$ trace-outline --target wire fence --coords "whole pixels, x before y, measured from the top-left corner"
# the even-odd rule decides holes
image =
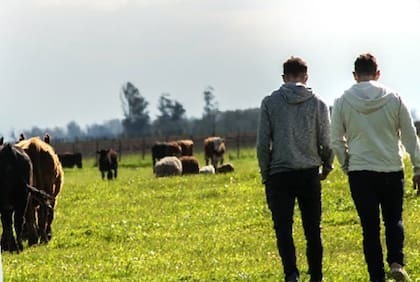
[[[158,141],[173,141],[187,139],[193,140],[194,144],[194,152],[203,152],[204,148],[204,140],[209,136],[190,136],[186,138],[185,136],[172,136],[163,138],[151,137],[130,138],[108,139],[100,139],[69,142],[52,141],[52,144],[58,154],[70,152],[73,153],[80,153],[85,156],[94,156],[98,150],[111,148],[118,152],[120,160],[125,154],[141,154],[142,158],[144,159],[146,155],[151,153],[151,149],[154,143]],[[237,158],[239,158],[241,153],[241,149],[255,147],[256,141],[256,135],[255,131],[250,133],[234,133],[224,136],[219,136],[224,139],[227,150],[230,154],[236,153]]]

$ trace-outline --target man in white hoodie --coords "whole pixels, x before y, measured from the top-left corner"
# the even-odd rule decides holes
[[[420,148],[413,121],[406,106],[398,94],[378,82],[380,75],[375,57],[368,53],[359,56],[354,63],[355,69],[353,73],[356,83],[335,101],[332,113],[331,134],[332,147],[343,170],[348,176],[351,194],[358,213],[363,231],[363,249],[371,281],[385,281],[385,274],[382,249],[380,238],[380,210],[384,221],[387,251],[387,256],[386,260],[391,269],[390,275],[398,281],[408,281],[408,276],[404,269],[404,256],[403,252],[404,234],[402,217],[404,186],[403,159],[402,143],[409,154],[414,168],[414,175],[413,180],[416,187],[420,182]]]

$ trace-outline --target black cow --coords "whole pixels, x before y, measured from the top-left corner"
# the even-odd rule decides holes
[[[109,149],[105,150],[103,149],[96,152],[99,156],[99,160],[98,161],[99,165],[99,169],[103,180],[105,177],[105,171],[107,174],[107,178],[108,180],[112,180],[113,178],[117,178],[117,170],[118,166],[117,151],[116,153],[113,149]]]
[[[181,156],[182,149],[180,145],[175,141],[170,141],[172,142],[155,142],[151,149],[152,153],[153,169],[156,163],[156,161],[157,161],[167,156],[177,156],[177,157]]]
[[[79,167],[77,168],[82,168],[82,154],[80,153],[75,153],[65,152],[67,153],[59,154],[58,153],[58,157],[62,165],[62,167],[67,168],[72,168],[75,166]]]
[[[30,159],[26,153],[21,149],[9,144],[6,144],[0,147],[0,209],[3,232],[1,238],[1,250],[13,252],[19,252],[23,250],[22,240],[24,220],[29,197],[29,188],[32,184],[32,164]],[[16,236],[16,238],[13,233],[13,225]]]

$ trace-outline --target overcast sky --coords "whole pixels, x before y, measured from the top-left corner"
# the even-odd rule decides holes
[[[122,85],[128,81],[133,83],[150,104],[148,109],[153,119],[156,115],[158,97],[163,93],[170,93],[170,97],[184,105],[188,117],[200,117],[204,106],[203,91],[209,86],[213,87],[220,110],[233,110],[259,107],[261,99],[281,85],[282,64],[290,55],[301,56],[309,63],[309,85],[329,104],[353,83],[352,74],[353,63],[357,55],[363,52],[371,52],[377,56],[382,74],[381,81],[398,91],[411,109],[420,112],[420,89],[416,82],[420,77],[420,0],[356,0],[348,1],[324,0],[118,0],[0,0],[0,134],[9,136],[12,129],[16,132],[36,126],[43,128],[56,126],[65,127],[72,120],[83,126],[123,117],[120,95]]]

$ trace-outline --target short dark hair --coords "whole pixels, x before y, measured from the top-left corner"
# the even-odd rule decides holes
[[[305,61],[301,58],[291,56],[283,65],[283,74],[286,75],[292,75],[296,76],[302,74],[306,74],[307,72],[307,65]]]
[[[376,59],[373,55],[369,53],[365,53],[358,56],[354,64],[355,73],[359,75],[375,75],[378,69],[378,65]]]

